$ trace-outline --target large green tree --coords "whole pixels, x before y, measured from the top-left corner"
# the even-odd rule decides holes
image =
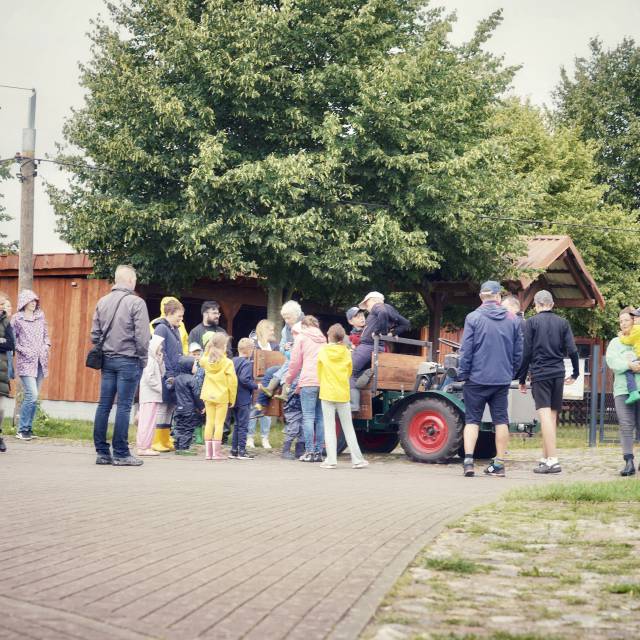
[[[93,34],[93,60],[82,69],[81,83],[87,90],[86,104],[69,119],[65,128],[66,141],[82,152],[68,160],[90,159],[104,170],[76,168],[69,190],[50,189],[64,239],[91,254],[98,274],[106,274],[120,260],[132,261],[145,279],[183,287],[202,275],[257,273],[269,288],[272,307],[279,301],[283,287],[329,298],[371,282],[421,285],[425,273],[474,277],[506,270],[517,247],[518,228],[510,222],[482,223],[476,214],[487,209],[528,212],[532,202],[511,175],[507,156],[491,135],[491,113],[514,72],[481,49],[499,20],[498,13],[480,25],[472,41],[456,47],[447,40],[451,22],[439,12],[426,10],[421,0],[244,0],[134,0],[110,9],[113,27],[100,23]]]
[[[598,180],[609,187],[604,197],[610,202],[619,204],[628,209],[640,209],[640,50],[632,38],[626,38],[615,48],[606,51],[599,39],[593,39],[590,43],[590,57],[575,59],[575,72],[570,76],[564,68],[555,94],[559,122],[579,127],[581,139],[596,143],[597,174]]]

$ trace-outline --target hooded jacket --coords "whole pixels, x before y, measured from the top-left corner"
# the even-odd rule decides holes
[[[237,406],[247,405],[251,403],[253,392],[258,388],[253,375],[253,361],[245,357],[237,356],[232,359],[238,382],[237,398],[235,404]]]
[[[22,290],[19,295],[17,308],[18,312],[12,317],[11,322],[15,339],[16,365],[16,372],[18,376],[38,377],[38,365],[40,365],[44,376],[48,376],[48,365],[49,351],[51,345],[44,313],[40,307],[38,296],[32,290]],[[25,316],[24,309],[28,303],[35,300],[38,304],[34,312],[33,318],[29,319]]]
[[[182,320],[178,328],[181,343],[182,355],[189,355],[189,336],[183,321]],[[172,301],[180,302],[178,299],[172,296],[167,296],[162,298],[160,305],[161,315],[150,322],[150,329],[153,334],[154,328],[154,324],[159,320],[165,318],[164,307],[167,302]]]
[[[226,355],[216,362],[210,363],[208,356],[204,355],[198,362],[205,372],[205,376],[200,397],[203,401],[224,404],[234,405],[236,401],[238,382],[233,363]]]
[[[164,318],[153,320],[154,334],[164,338],[164,359],[165,373],[163,383],[163,402],[167,402],[171,404],[175,404],[175,393],[173,388],[167,385],[167,379],[176,377],[179,372],[179,362],[182,355],[182,345],[178,328],[174,327]]]
[[[188,415],[199,414],[204,407],[204,404],[196,391],[197,386],[194,374],[192,373],[195,358],[188,356],[182,356],[179,361],[179,373],[175,379],[176,407],[176,414],[183,415]]]
[[[466,317],[460,353],[458,380],[471,382],[489,386],[508,385],[516,378],[522,357],[523,349],[523,339],[519,322],[515,316],[495,301],[487,301]]]
[[[15,343],[13,331],[10,321],[4,310],[0,312],[0,396],[9,396],[10,391],[9,376],[9,358],[13,356],[9,354],[15,349]]]
[[[148,353],[148,360],[143,372],[140,383],[139,392],[139,400],[140,404],[153,402],[158,403],[162,403],[162,380],[164,372],[164,365],[158,358],[158,352],[164,342],[164,338],[154,334],[150,339]]]
[[[285,379],[286,384],[291,384],[300,372],[298,388],[319,386],[318,371],[318,355],[320,350],[326,343],[326,338],[319,328],[313,327],[305,327],[298,323],[293,326],[294,343],[289,366]]]
[[[342,344],[329,344],[322,347],[319,352],[318,359],[318,375],[320,387],[319,397],[322,400],[347,404],[350,400],[350,386],[349,382],[352,372],[352,360],[349,348]]]

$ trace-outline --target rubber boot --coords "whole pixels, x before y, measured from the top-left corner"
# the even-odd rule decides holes
[[[300,458],[305,452],[306,450],[305,443],[303,440],[299,440],[296,444],[295,451],[295,455],[296,459]]]
[[[277,389],[280,384],[280,380],[274,377],[270,381],[266,387],[262,387],[262,391],[267,397],[272,398],[273,394]]]
[[[154,431],[153,439],[151,448],[155,451],[162,453],[167,452],[171,450],[164,442],[165,435],[169,435],[169,428],[165,427],[156,427]]]
[[[631,392],[628,397],[625,401],[625,404],[629,405],[634,403],[640,401],[640,391],[636,390]]]
[[[222,445],[220,440],[213,440],[213,451],[212,460],[223,460],[226,458],[222,454]]]
[[[209,440],[205,441],[205,459],[208,460],[212,460],[213,458],[213,442]]]
[[[200,445],[204,444],[203,433],[203,429],[200,425],[200,427],[196,427],[194,432],[195,444]]]
[[[290,438],[284,439],[281,456],[283,459],[287,459],[291,460],[295,459],[295,455],[291,451],[291,447],[294,441]]]

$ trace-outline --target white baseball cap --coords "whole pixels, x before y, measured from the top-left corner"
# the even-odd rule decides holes
[[[359,304],[358,306],[362,309],[366,308],[364,306],[367,301],[372,298],[376,298],[380,299],[384,302],[384,296],[382,293],[375,291],[371,291],[373,292],[369,292]]]

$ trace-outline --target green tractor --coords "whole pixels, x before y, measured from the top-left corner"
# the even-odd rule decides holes
[[[465,411],[462,389],[464,383],[456,382],[460,344],[443,339],[439,341],[455,350],[445,357],[443,366],[432,360],[432,343],[418,340],[381,336],[375,338],[370,381],[360,380],[361,392],[360,411],[354,415],[354,424],[361,448],[367,452],[385,453],[393,451],[399,443],[412,460],[428,463],[443,463],[457,455],[463,455],[462,441]],[[533,399],[530,392],[522,394],[513,382],[509,398],[510,431],[532,436],[538,429]],[[488,458],[495,455],[494,429],[487,409],[483,418],[475,453],[477,458]],[[389,353],[381,350],[381,343],[399,343],[419,347],[428,357]],[[338,435],[338,451],[343,451],[347,445],[340,429]]]
[[[353,414],[356,432],[361,449],[369,453],[390,453],[400,444],[408,456],[415,461],[429,463],[443,463],[457,455],[463,455],[462,444],[465,411],[462,391],[463,383],[455,382],[459,361],[459,344],[443,339],[439,341],[455,350],[445,357],[443,366],[433,360],[431,342],[394,337],[375,336],[371,370],[358,385],[360,389],[360,411]],[[510,431],[531,435],[538,430],[532,393],[522,394],[514,382],[509,398]],[[494,431],[490,416],[486,409],[481,426],[475,453],[476,458],[488,458],[495,455]],[[258,380],[268,367],[281,364],[285,357],[278,352],[256,351],[254,363],[254,374]],[[423,356],[387,352],[381,347],[385,343],[409,345],[419,348]],[[281,408],[278,400],[271,400],[265,415],[281,416]],[[337,425],[338,454],[347,447],[341,427]]]

